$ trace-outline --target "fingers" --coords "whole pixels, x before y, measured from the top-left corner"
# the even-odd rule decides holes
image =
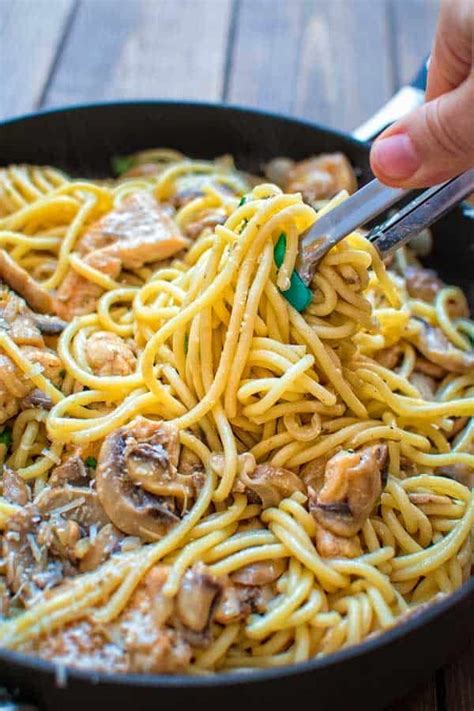
[[[474,3],[470,0],[444,0],[441,5],[434,43],[431,56],[426,94],[426,100],[429,101],[456,88],[468,77],[472,62],[472,49],[474,37]]]
[[[474,71],[458,88],[427,103],[383,132],[372,147],[370,159],[373,172],[383,182],[392,186],[411,188],[428,186],[444,181],[474,166]]]

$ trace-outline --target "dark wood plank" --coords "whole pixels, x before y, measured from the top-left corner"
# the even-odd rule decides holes
[[[338,128],[351,129],[373,112],[390,96],[394,88],[391,74],[386,3],[382,0],[291,0],[240,0],[227,99],[234,103],[243,103],[257,106],[261,108],[298,114]],[[364,40],[370,27],[370,41]]]
[[[81,0],[72,28],[45,98],[45,105],[115,98],[148,97],[219,99],[222,92],[227,43],[232,12],[232,0],[119,0]]]
[[[437,699],[437,693],[434,675],[429,683],[417,688],[409,694],[388,707],[383,711],[455,711],[455,709],[443,709],[438,706]]]
[[[446,706],[447,711],[473,711],[474,707],[474,642],[471,643],[467,650],[456,660],[444,669],[444,690]],[[465,623],[469,624],[468,619]]]
[[[1,70],[0,93],[0,119],[34,109],[40,101],[58,50],[62,37],[75,4],[75,0],[0,0],[0,66]]]
[[[395,54],[396,80],[399,85],[409,82],[416,73],[425,57],[429,54],[435,30],[440,0],[390,0],[390,12],[392,16],[392,34]]]

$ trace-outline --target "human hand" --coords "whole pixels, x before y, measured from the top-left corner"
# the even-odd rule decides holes
[[[429,69],[425,104],[389,127],[374,142],[370,155],[371,167],[375,175],[384,183],[399,187],[412,188],[429,186],[449,179],[474,166],[474,0],[442,0],[434,44]]]

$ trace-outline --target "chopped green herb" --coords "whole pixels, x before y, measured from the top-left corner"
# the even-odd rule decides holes
[[[0,434],[0,444],[3,444],[7,446],[8,449],[12,443],[12,430],[10,426],[5,426]]]
[[[189,340],[189,336],[186,332],[184,339],[184,349],[186,355],[188,352]]]
[[[298,273],[294,271],[291,276],[289,289],[281,292],[287,300],[297,311],[302,312],[308,306],[312,299],[312,292],[304,283]],[[275,245],[274,252],[274,259],[277,267],[281,267],[284,260],[286,248],[286,237],[285,233],[281,233]]]
[[[97,459],[95,458],[96,457],[88,456],[85,461],[86,465],[91,468],[95,469],[97,466]]]
[[[243,196],[240,201],[238,205],[239,207],[245,204],[247,199],[246,196]]]
[[[111,160],[112,169],[115,174],[119,176],[128,170],[133,166],[133,157],[129,156],[114,156]]]
[[[66,375],[66,370],[64,369],[62,369],[59,373],[60,378],[64,379]]]

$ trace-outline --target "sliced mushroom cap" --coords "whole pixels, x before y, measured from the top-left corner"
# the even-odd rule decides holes
[[[278,579],[283,573],[286,567],[285,562],[281,559],[276,559],[272,560],[264,560],[253,563],[243,567],[238,570],[231,575],[233,581],[242,585],[255,586],[259,586],[271,583]]]
[[[203,632],[209,625],[213,609],[222,590],[222,586],[215,577],[209,574],[203,564],[198,564],[184,574],[176,599],[176,613],[181,623],[189,629],[195,632]]]
[[[23,409],[36,408],[40,408],[48,411],[53,407],[53,403],[50,397],[38,388],[34,388],[31,392],[22,399],[19,406]]]
[[[67,323],[58,317],[54,315],[38,314],[34,314],[34,322],[42,334],[48,336],[53,336],[60,335],[66,327]]]
[[[94,540],[92,540],[86,553],[81,559],[79,567],[81,573],[94,570],[104,561],[105,561],[114,550],[123,536],[117,528],[111,524],[106,524],[97,534]]]
[[[282,499],[290,496],[297,491],[304,492],[304,487],[300,478],[292,471],[265,463],[257,466],[252,474],[242,473],[239,477],[239,481],[245,485],[247,494],[253,495],[263,508],[267,508],[278,505]]]
[[[343,450],[334,455],[327,463],[325,468],[323,485],[319,490],[316,482],[308,487],[309,502],[310,510],[317,523],[338,536],[352,537],[358,532],[373,509],[381,493],[382,487],[382,472],[387,458],[388,450],[386,445],[379,444],[356,451]]]
[[[97,491],[101,502],[110,519],[119,530],[133,536],[138,536],[150,542],[162,538],[180,519],[173,511],[174,506],[172,501],[156,497],[144,490],[144,484],[150,485],[151,473],[162,472],[173,463],[178,461],[179,451],[168,453],[160,442],[154,439],[155,435],[161,436],[163,423],[155,422],[139,416],[132,422],[106,437],[101,448],[96,473]]]
[[[93,525],[102,526],[110,522],[108,517],[102,506],[97,493],[89,487],[69,486],[44,488],[33,501],[34,505],[43,517],[47,516],[51,517],[57,515],[75,521],[79,524],[88,527]]]
[[[19,266],[5,250],[0,249],[0,278],[11,288],[23,297],[34,311],[42,313],[50,313],[54,311],[53,304],[53,299],[50,293],[40,286],[40,284],[33,279],[26,270]]]
[[[24,479],[15,471],[4,465],[3,470],[3,476],[1,481],[3,494],[4,498],[11,503],[24,506],[30,501],[30,490]]]
[[[48,483],[53,486],[68,484],[85,484],[88,479],[88,472],[83,460],[78,456],[74,455],[67,458],[64,462],[53,469]]]

